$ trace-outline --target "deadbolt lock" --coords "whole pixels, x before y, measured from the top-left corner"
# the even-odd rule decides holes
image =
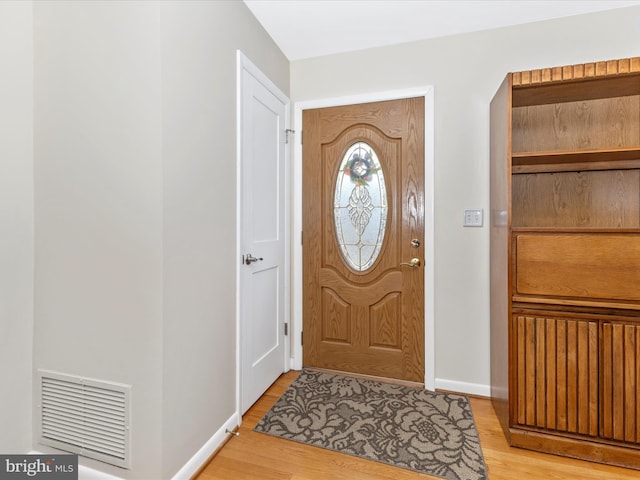
[[[410,243],[413,248],[417,248],[420,247],[421,243],[419,239],[412,239]]]

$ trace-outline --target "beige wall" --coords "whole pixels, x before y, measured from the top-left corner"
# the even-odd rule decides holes
[[[3,385],[0,395],[0,453],[23,453],[31,448],[31,383],[33,319],[33,71],[33,41],[32,6],[30,2],[10,1],[0,3],[0,377]]]
[[[236,330],[235,306],[236,284],[236,50],[240,49],[255,63],[286,93],[289,89],[289,63],[242,2],[162,2],[163,153],[164,309],[163,326],[163,409],[164,467],[165,476],[176,471],[236,410]]]
[[[241,49],[287,93],[289,86],[289,63],[241,1],[34,2],[35,50],[34,129],[35,229],[35,298],[34,367],[132,385],[132,469],[127,471],[80,457],[83,465],[125,478],[153,479],[170,478],[236,413],[235,271],[236,213],[236,49]]]
[[[435,93],[435,282],[436,387],[445,380],[462,389],[489,385],[489,229],[487,224],[489,203],[489,103],[506,73],[512,71],[640,55],[640,6],[624,9],[462,35],[291,62],[292,103],[302,101],[428,85],[433,85]],[[464,208],[485,208],[485,224],[483,228],[462,228]]]
[[[163,304],[162,271],[162,109],[160,31],[160,16],[157,2],[60,1],[56,2],[34,2],[35,49],[34,54],[34,84],[35,286],[34,367],[132,385],[132,446],[133,468],[128,471],[84,459],[80,463],[128,478],[160,478],[162,451],[162,310]]]
[[[488,103],[506,71],[640,55],[640,7],[529,25],[294,62],[289,76],[289,63],[241,2],[0,2],[0,164],[5,175],[0,176],[0,229],[0,270],[0,373],[16,386],[2,401],[0,451],[24,451],[30,447],[31,366],[133,384],[133,470],[127,471],[82,459],[83,463],[126,478],[170,478],[235,410],[235,113],[235,49],[241,48],[286,94],[292,84],[292,100],[299,101],[424,85],[435,86],[436,328],[437,378],[486,386],[489,380],[488,289],[488,229],[461,228],[463,208],[488,208]]]

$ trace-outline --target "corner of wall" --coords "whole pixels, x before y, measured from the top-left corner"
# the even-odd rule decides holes
[[[0,451],[4,453],[23,453],[31,449],[32,401],[31,387],[33,354],[33,282],[34,278],[33,217],[33,2],[9,1],[0,3],[0,113],[0,183],[0,253],[0,293],[0,377],[5,385],[10,386],[2,396],[2,408],[0,412]]]

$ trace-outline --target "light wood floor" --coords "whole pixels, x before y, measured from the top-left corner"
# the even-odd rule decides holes
[[[276,382],[245,415],[237,437],[232,437],[196,478],[200,480],[226,479],[241,480],[365,480],[402,480],[435,478],[387,465],[281,439],[252,431],[253,428],[299,373],[292,371],[281,376]],[[640,480],[640,471],[625,469],[508,447],[489,399],[471,398],[471,403],[490,480]]]

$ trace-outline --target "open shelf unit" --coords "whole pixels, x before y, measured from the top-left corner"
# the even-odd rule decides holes
[[[512,153],[512,174],[531,173],[546,173],[570,171],[607,170],[634,169],[640,168],[640,146],[631,146],[633,147],[604,148],[589,150],[569,150]]]
[[[528,71],[508,74],[491,103],[491,382],[493,403],[511,445],[640,469],[640,57]]]

